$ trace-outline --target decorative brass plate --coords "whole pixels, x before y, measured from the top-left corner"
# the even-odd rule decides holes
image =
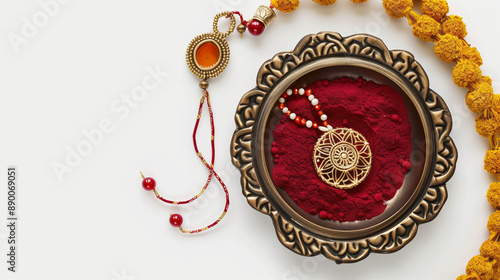
[[[387,253],[398,251],[414,238],[419,224],[433,220],[440,211],[447,197],[445,184],[454,173],[458,153],[449,135],[452,125],[450,113],[443,99],[429,88],[428,78],[421,66],[410,53],[398,50],[390,51],[379,38],[362,34],[343,38],[339,33],[326,32],[304,37],[292,52],[279,53],[263,64],[258,73],[256,87],[243,96],[237,108],[235,118],[237,128],[233,136],[231,150],[234,165],[240,170],[243,193],[252,207],[272,218],[279,241],[285,246],[296,253],[306,256],[322,254],[339,263],[360,261],[372,252]],[[274,185],[271,174],[273,161],[270,150],[273,139],[272,130],[281,117],[281,112],[276,109],[276,103],[281,94],[292,85],[303,87],[319,79],[332,79],[346,76],[356,78],[360,76],[378,83],[392,86],[400,95],[406,104],[410,123],[412,127],[412,169],[406,175],[402,186],[393,199],[387,202],[387,209],[380,215],[368,220],[352,222],[325,221],[300,209],[284,191]]]

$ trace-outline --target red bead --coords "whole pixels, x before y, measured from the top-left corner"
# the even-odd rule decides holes
[[[324,127],[327,127],[328,126],[328,122],[326,121],[324,121],[323,124]]]
[[[320,211],[319,216],[321,219],[325,219],[329,216],[328,215],[327,211],[323,210],[321,211]]]
[[[298,89],[294,89],[294,93],[295,95],[298,94]]]
[[[313,126],[311,126],[315,129],[319,128],[318,127],[318,124],[317,123],[313,123]]]
[[[285,106],[282,102],[279,106],[280,109],[283,109]]]
[[[408,161],[404,161],[402,165],[402,167],[408,170],[410,170],[412,166],[410,162]]]
[[[306,93],[305,94],[307,97],[311,95],[312,94],[312,90],[310,89],[306,90]]]
[[[301,118],[298,116],[296,116],[295,121],[298,125],[299,124],[301,123]]]
[[[150,191],[154,190],[156,185],[156,181],[152,178],[150,177],[146,177],[148,178],[144,178],[142,182],[142,185],[145,190]]]
[[[318,105],[314,106],[314,109],[317,111],[321,110],[320,109],[320,107],[321,106]]]
[[[282,96],[283,98],[287,98],[289,96],[285,93],[283,93]]]
[[[183,219],[181,215],[177,214],[172,214],[170,217],[169,221],[172,226],[177,227],[181,226],[183,221]]]
[[[305,120],[307,119],[303,118],[301,120],[301,125],[304,126],[305,126],[307,121]]]
[[[322,111],[318,111],[318,115],[320,116],[324,114]]]
[[[250,34],[255,35],[253,36],[258,36],[262,34],[265,28],[263,23],[258,20],[254,19],[253,19],[248,23],[247,28]]]
[[[289,117],[292,112],[291,111],[287,111],[286,115],[287,114]]]

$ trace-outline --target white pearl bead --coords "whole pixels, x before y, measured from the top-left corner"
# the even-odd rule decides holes
[[[327,119],[327,115],[323,114],[323,116],[322,114],[320,118],[322,121],[326,121]]]
[[[313,124],[314,123],[310,120],[309,119],[306,123],[306,127],[309,128],[311,128]]]
[[[286,114],[289,110],[287,107],[284,107],[282,110],[282,112]]]
[[[308,98],[309,101],[313,101],[311,100],[315,99],[314,95],[311,94]]]
[[[305,91],[303,88],[300,88],[298,92],[299,94],[300,95],[304,95]]]
[[[319,101],[317,99],[313,99],[311,102],[312,105],[314,106],[318,105]]]
[[[279,100],[279,102],[283,104],[284,102],[285,104],[285,99],[282,97],[280,97]]]
[[[290,119],[293,120],[295,120],[296,116],[296,114],[295,113],[291,113],[290,115]]]
[[[293,93],[294,92],[290,89],[289,88],[286,92],[288,96],[291,96]]]

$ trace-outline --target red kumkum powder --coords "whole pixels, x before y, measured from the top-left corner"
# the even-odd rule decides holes
[[[285,114],[281,122],[273,130],[274,141],[271,151],[275,159],[272,175],[275,185],[284,190],[301,209],[310,214],[317,215],[321,218],[343,222],[370,219],[383,213],[386,208],[386,202],[393,198],[402,185],[405,175],[412,166],[409,160],[412,149],[411,140],[411,126],[409,122],[405,102],[392,87],[361,79],[339,78],[331,81],[319,80],[304,89],[311,89],[318,100],[322,110],[328,117],[328,123],[333,127],[342,127],[351,128],[362,134],[369,142],[372,153],[372,166],[369,174],[361,184],[349,190],[343,190],[332,187],[323,182],[316,172],[312,161],[314,145],[324,132],[298,125]],[[299,116],[320,123],[319,116],[305,96],[294,95],[287,98],[286,107]]]

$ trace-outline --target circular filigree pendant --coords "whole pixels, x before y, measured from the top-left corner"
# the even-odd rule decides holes
[[[346,128],[335,128],[322,135],[315,145],[313,159],[316,171],[320,178],[328,185],[341,189],[350,189],[355,187],[361,183],[367,176],[370,170],[372,161],[372,155],[369,143],[362,134],[352,129]]]

